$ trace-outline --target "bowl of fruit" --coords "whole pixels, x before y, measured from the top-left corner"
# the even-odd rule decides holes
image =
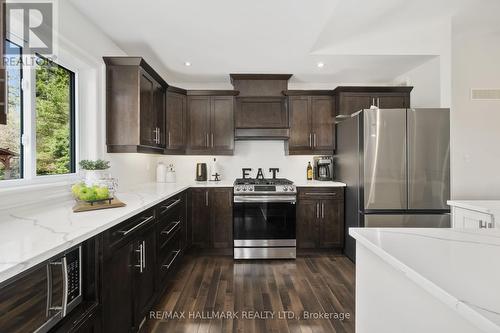
[[[80,182],[73,185],[71,189],[74,197],[78,201],[86,202],[91,204],[108,201],[110,204],[113,199],[113,194],[107,185],[100,185],[96,184],[92,186],[87,186],[84,182]]]

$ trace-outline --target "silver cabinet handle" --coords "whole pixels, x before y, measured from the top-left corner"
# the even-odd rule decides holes
[[[63,257],[61,261],[61,266],[63,277],[63,297],[62,306],[61,313],[62,311],[62,316],[65,317],[67,313],[68,297],[69,279],[68,275],[67,258]]]
[[[174,262],[179,254],[181,250],[180,249],[176,251],[174,251],[175,253],[174,257],[172,259],[169,263],[170,264],[162,265],[162,267],[165,267],[167,269],[171,268],[170,267]]]
[[[143,269],[147,268],[146,267],[146,244],[145,239],[142,243],[142,254],[143,258],[142,261]]]
[[[168,133],[168,142],[167,146],[170,147],[171,138],[171,134],[169,130]]]
[[[380,98],[377,98],[377,107],[381,108],[380,107]]]
[[[205,197],[206,201],[206,205],[208,208],[209,204],[209,193],[207,189],[205,196],[206,198]]]
[[[313,136],[313,147],[316,147],[316,133],[314,133]]]
[[[177,205],[181,200],[182,199],[177,199],[172,203],[170,204],[165,206],[161,206],[162,209],[161,214],[163,214],[171,208]]]
[[[139,253],[139,264],[133,266],[139,268],[140,273],[143,273],[143,243],[141,243],[138,250],[135,250],[135,252]]]
[[[493,223],[489,222],[487,228],[493,228]]]
[[[214,147],[214,136],[212,131],[211,136],[211,147]]]
[[[309,147],[313,148],[312,147],[312,133],[310,133],[309,136]]]
[[[130,233],[144,225],[153,219],[154,219],[154,216],[150,216],[150,217],[145,218],[142,222],[127,230],[121,230],[117,232],[120,233],[124,236],[125,236]]]
[[[170,230],[165,230],[161,231],[161,234],[169,235],[180,223],[181,222],[180,220],[174,223],[176,224],[169,229]]]
[[[52,309],[51,307],[52,301],[52,273],[51,268],[50,266],[54,263],[50,263],[50,264],[46,266],[47,282],[47,297],[46,312],[46,316],[47,318],[50,317],[49,314]]]
[[[322,203],[321,210],[322,219],[324,219],[324,203]]]
[[[319,201],[316,205],[316,218],[319,219]]]
[[[372,106],[376,106],[375,102],[375,98],[372,98]]]
[[[206,136],[206,147],[209,147],[209,135],[207,131]]]
[[[330,192],[306,192],[305,195],[310,196],[334,196],[338,194],[331,192]]]

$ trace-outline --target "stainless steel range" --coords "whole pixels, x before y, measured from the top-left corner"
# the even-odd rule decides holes
[[[237,179],[234,183],[234,210],[233,215],[234,259],[269,259],[273,258],[284,259],[291,259],[296,258],[296,203],[297,193],[296,188],[292,181],[280,178],[274,179]]]

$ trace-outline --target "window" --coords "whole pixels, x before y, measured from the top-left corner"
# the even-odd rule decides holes
[[[76,73],[57,63],[38,55],[34,59],[33,64],[27,65],[22,64],[23,55],[21,46],[7,40],[6,45],[7,72],[8,104],[7,125],[0,125],[0,184],[5,180],[28,179],[34,179],[44,176],[63,175],[75,173],[75,91]]]

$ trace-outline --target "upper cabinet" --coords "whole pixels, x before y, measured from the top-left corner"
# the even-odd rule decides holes
[[[238,93],[235,91],[188,91],[187,104],[188,123],[187,144],[187,154],[207,154],[232,155],[234,148],[234,96]]]
[[[339,117],[348,116],[355,112],[375,106],[381,108],[410,108],[410,94],[413,88],[408,86],[364,87],[354,86],[356,87],[340,86],[333,91],[336,98],[336,103],[337,113]]]
[[[334,99],[332,95],[332,91],[296,91],[290,90],[283,93],[289,96],[288,100],[290,124],[290,135],[289,139],[285,144],[285,149],[288,154],[333,154],[335,147],[335,128],[334,124],[335,114],[335,110]]]
[[[165,103],[167,83],[140,57],[103,57],[106,64],[106,129],[107,149],[109,153],[122,152],[163,153],[165,146]]]
[[[185,152],[187,139],[186,132],[187,134],[187,99],[185,90],[169,86],[167,90],[166,101],[166,130],[165,134],[166,138],[166,145],[165,154],[182,154]]]

